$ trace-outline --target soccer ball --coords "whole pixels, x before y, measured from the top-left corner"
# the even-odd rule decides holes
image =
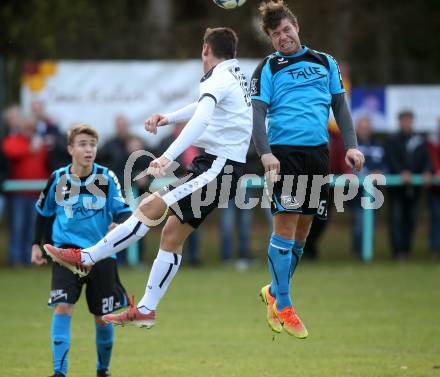
[[[243,5],[246,1],[247,0],[213,0],[214,3],[220,7],[224,9],[234,9]]]

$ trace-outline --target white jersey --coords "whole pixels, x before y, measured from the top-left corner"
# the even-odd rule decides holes
[[[240,69],[237,59],[231,59],[222,62],[209,71],[202,79],[200,83],[200,95],[199,100],[205,96],[209,96],[216,101],[216,105],[208,126],[196,141],[194,145],[205,149],[205,152],[239,162],[245,162],[252,131],[252,108],[246,80]]]

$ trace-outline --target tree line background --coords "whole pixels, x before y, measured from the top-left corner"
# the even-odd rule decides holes
[[[215,6],[211,0],[44,0],[2,0],[0,7],[0,79],[1,101],[5,103],[18,100],[20,71],[26,61],[45,59],[173,59],[199,58],[202,36],[206,27],[229,26],[238,32],[240,38],[239,57],[261,58],[271,52],[270,45],[260,29],[256,10],[261,0],[248,0],[244,6],[236,10],[226,11]],[[408,83],[440,83],[440,0],[294,0],[286,0],[299,19],[301,42],[317,50],[327,52],[349,65],[351,80],[354,85],[374,85]]]

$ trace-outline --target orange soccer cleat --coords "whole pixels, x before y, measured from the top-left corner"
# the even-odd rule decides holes
[[[266,320],[269,326],[274,332],[281,333],[282,329],[282,325],[280,321],[276,315],[273,310],[273,306],[275,303],[275,298],[271,295],[270,290],[270,285],[265,285],[267,286],[262,287],[260,291],[260,296],[262,300],[266,305],[267,312],[266,315]]]
[[[148,314],[142,314],[134,304],[134,297],[129,301],[129,307],[125,310],[119,313],[115,314],[105,314],[102,318],[105,322],[123,326],[126,325],[131,325],[149,329],[154,326],[155,322],[155,311],[152,311]]]
[[[82,264],[81,257],[81,249],[68,248],[64,249],[55,247],[49,244],[45,244],[43,247],[47,254],[51,257],[53,261],[65,267],[74,273],[82,277],[86,276],[91,270],[92,266],[87,266]]]
[[[279,312],[276,306],[276,303],[273,304],[273,310],[275,314],[278,318],[282,325],[284,330],[290,335],[292,335],[300,339],[304,339],[308,336],[308,332],[301,320],[294,309],[289,306],[280,311]]]

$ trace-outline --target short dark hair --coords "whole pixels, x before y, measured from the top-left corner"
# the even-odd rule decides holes
[[[298,20],[294,13],[284,4],[283,0],[271,0],[268,2],[260,3],[259,10],[262,21],[262,28],[265,33],[269,35],[269,29],[273,30],[277,28],[283,19],[288,18],[294,25],[298,25]]]
[[[204,37],[204,43],[210,46],[215,57],[222,59],[230,59],[235,58],[238,44],[238,38],[236,34],[232,29],[225,27],[220,27],[216,28],[207,28]]]
[[[398,119],[401,120],[402,118],[406,118],[409,117],[414,118],[414,113],[410,110],[403,110],[398,113]]]

